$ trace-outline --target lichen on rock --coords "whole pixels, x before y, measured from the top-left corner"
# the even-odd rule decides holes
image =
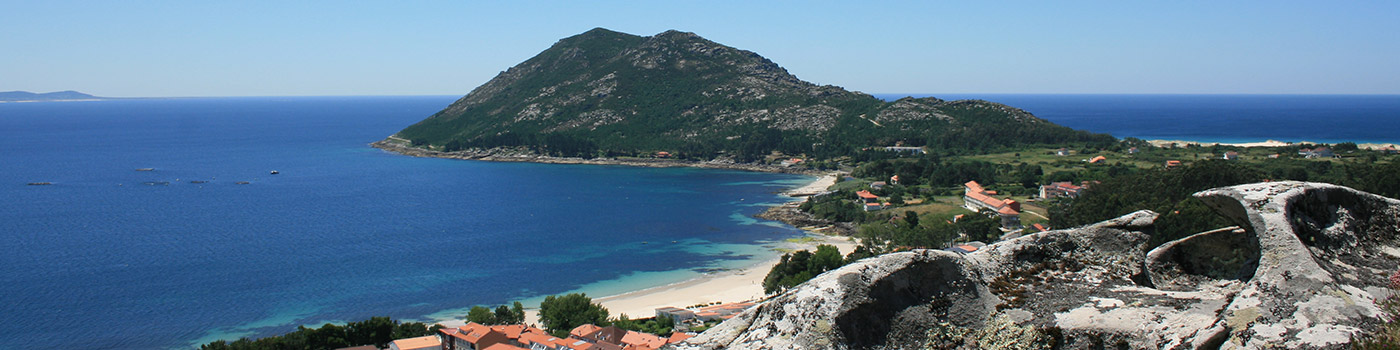
[[[1400,230],[1400,201],[1328,184],[1295,182],[1273,182],[1219,188],[1195,194],[1240,225],[1194,235],[1148,250],[1147,243],[1156,214],[1145,210],[1089,226],[1037,233],[997,243],[968,255],[929,250],[895,253],[863,260],[816,277],[678,346],[682,349],[1105,349],[1250,349],[1269,348],[1328,349],[1345,347],[1353,336],[1376,328],[1381,311],[1375,303],[1389,293],[1386,276],[1397,269],[1397,234]]]

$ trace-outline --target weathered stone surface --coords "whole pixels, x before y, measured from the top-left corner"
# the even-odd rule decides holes
[[[1037,233],[994,244],[968,255],[926,250],[890,254],[863,260],[817,277],[677,346],[682,349],[902,349],[915,348],[1050,349],[1170,349],[1343,348],[1354,334],[1375,328],[1380,311],[1375,302],[1389,295],[1386,276],[1400,268],[1397,235],[1400,230],[1400,202],[1326,183],[1279,182],[1234,186],[1196,194],[1241,225],[1190,236],[1147,251],[1146,246],[1156,213],[1142,211],[1085,227]]]

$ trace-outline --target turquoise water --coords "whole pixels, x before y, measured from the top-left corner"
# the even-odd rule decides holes
[[[794,228],[751,218],[766,205],[785,201],[774,192],[810,181],[810,177],[717,170],[482,162],[408,157],[386,153],[366,146],[448,105],[455,97],[227,98],[0,104],[0,235],[0,336],[0,349],[85,348],[124,349],[187,348],[213,339],[280,334],[301,325],[357,320],[379,315],[422,320],[452,316],[463,308],[579,290],[597,297],[692,278],[712,269],[739,268],[775,255],[767,245],[802,234]],[[51,186],[25,186],[30,182],[53,182]]]

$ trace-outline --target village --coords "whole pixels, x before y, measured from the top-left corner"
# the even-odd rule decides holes
[[[600,326],[588,323],[573,328],[565,338],[556,337],[544,330],[531,325],[518,324],[504,325],[484,325],[473,322],[454,328],[442,328],[434,335],[395,340],[389,344],[389,350],[653,350],[691,338],[698,333],[688,330],[693,327],[700,328],[729,319],[755,305],[751,302],[715,303],[709,305],[697,305],[687,308],[669,307],[657,308],[655,318],[666,319],[676,325],[676,329],[668,337],[624,329],[614,326]],[[373,346],[362,346],[336,350],[379,350]]]

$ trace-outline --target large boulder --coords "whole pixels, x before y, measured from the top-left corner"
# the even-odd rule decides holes
[[[1147,250],[1156,213],[1141,211],[1089,226],[1033,234],[994,244],[967,255],[929,249],[897,253],[862,260],[826,273],[770,299],[676,347],[682,349],[908,349],[912,348],[1071,349],[1131,348],[1135,349],[1342,348],[1357,334],[1376,328],[1381,311],[1376,302],[1392,294],[1386,277],[1400,267],[1397,234],[1400,229],[1400,201],[1328,184],[1276,181],[1216,189],[1195,194],[1240,225],[1198,234]]]

